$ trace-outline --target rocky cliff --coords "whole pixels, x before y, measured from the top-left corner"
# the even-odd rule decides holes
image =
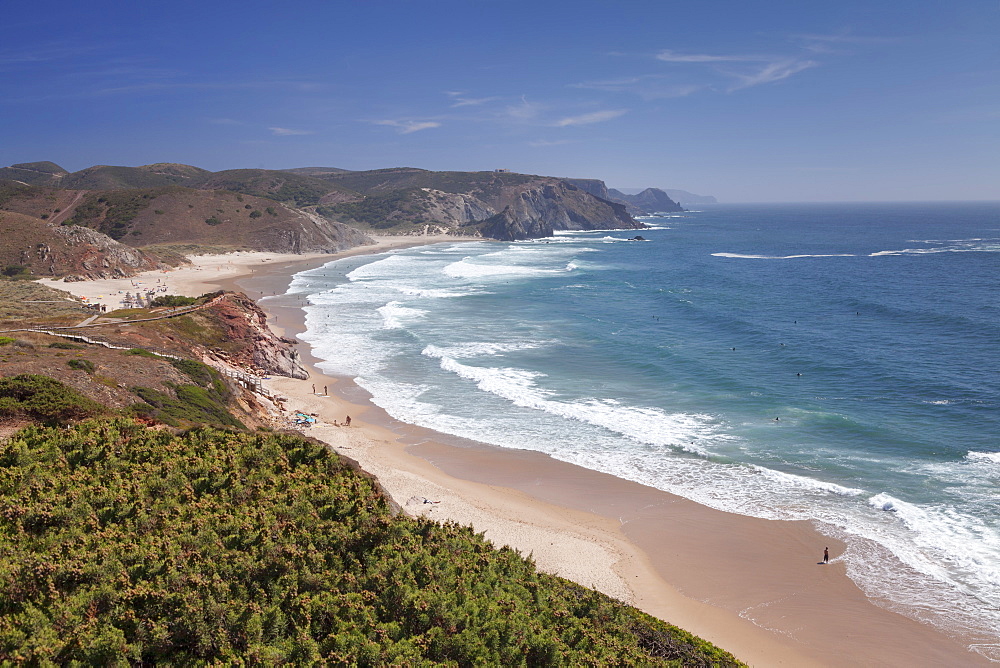
[[[302,366],[298,351],[294,348],[295,340],[276,336],[267,325],[267,316],[254,301],[242,293],[224,293],[200,314],[213,322],[224,338],[222,345],[206,347],[200,351],[202,357],[214,361],[220,361],[245,371],[278,375],[301,379],[308,378],[309,374]]]
[[[0,265],[21,267],[34,276],[68,276],[72,281],[88,278],[113,278],[127,276],[161,267],[160,263],[145,252],[118,242],[99,232],[85,227],[52,225],[38,218],[10,211],[0,211]]]
[[[635,195],[628,195],[613,189],[608,191],[615,201],[621,201],[634,210],[641,214],[651,214],[658,213],[679,212],[684,210],[679,204],[671,199],[664,191],[657,188],[648,188]]]
[[[635,195],[630,195],[614,189],[608,189],[603,181],[594,179],[566,179],[567,182],[597,197],[624,205],[631,215],[646,215],[655,213],[684,211],[681,205],[673,200],[665,191],[657,188],[648,188]]]
[[[317,210],[327,218],[374,229],[403,233],[428,230],[443,233],[474,235],[504,240],[550,236],[555,230],[640,229],[646,227],[632,218],[623,205],[597,197],[582,189],[557,178],[505,173],[426,172],[422,170],[402,169],[364,173],[330,174],[327,178],[339,179],[352,187],[368,191],[362,201],[332,206],[320,206]]]

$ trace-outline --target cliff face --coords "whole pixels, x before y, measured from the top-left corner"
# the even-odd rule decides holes
[[[295,340],[276,336],[267,325],[267,315],[244,293],[226,293],[222,299],[218,299],[201,313],[219,327],[226,342],[225,346],[207,348],[201,352],[203,356],[216,359],[241,369],[301,379],[308,378],[308,373],[302,366],[298,351],[293,347]]]
[[[671,199],[664,191],[657,188],[648,188],[635,195],[628,195],[616,190],[608,191],[618,201],[622,201],[640,214],[649,214],[665,212],[679,212],[684,210],[679,204]]]
[[[683,211],[683,208],[664,191],[657,188],[649,188],[636,195],[629,195],[614,189],[608,189],[603,181],[592,179],[566,179],[567,182],[597,197],[624,205],[631,215],[645,215],[654,213]]]
[[[432,231],[440,233],[475,235],[503,240],[545,237],[557,230],[642,229],[646,226],[634,220],[624,206],[598,197],[560,179],[516,174],[429,172],[410,170],[385,170],[369,174],[332,175],[343,179],[353,187],[367,187],[368,193],[363,201],[317,209],[326,217],[354,224],[401,233]],[[393,185],[406,186],[394,189]]]
[[[59,276],[68,275],[73,279],[122,277],[161,267],[154,258],[139,250],[118,242],[97,231],[85,227],[52,225],[36,217],[9,211],[0,211],[0,265],[23,267],[36,276]]]

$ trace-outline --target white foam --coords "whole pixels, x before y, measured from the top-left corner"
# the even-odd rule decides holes
[[[894,250],[887,250],[871,253],[870,257],[905,255],[918,255],[944,253],[989,252],[1000,252],[1000,239],[990,238],[972,238],[968,239],[944,240],[916,240],[912,243],[939,244],[939,247],[923,248],[913,248]]]
[[[966,458],[969,462],[995,464],[1000,465],[1000,452],[987,452],[971,451],[967,453]]]
[[[897,539],[886,542],[899,559],[911,567],[942,582],[950,583],[963,591],[970,591],[969,584],[973,584],[975,591],[990,596],[992,605],[1000,605],[1000,562],[996,559],[1000,551],[1000,535],[980,519],[961,512],[946,504],[920,505],[907,502],[885,493],[881,493],[869,498],[869,505],[879,510],[891,512],[908,528],[908,547]]]
[[[403,306],[400,302],[393,301],[377,309],[378,313],[382,314],[384,329],[398,329],[404,327],[404,323],[416,319],[425,317],[427,313],[426,311]]]
[[[788,473],[760,466],[752,466],[762,474],[773,479],[783,485],[788,487],[811,491],[819,491],[846,497],[860,496],[865,491],[858,488],[851,488],[832,483],[826,482],[803,476]]]
[[[400,285],[392,287],[404,295],[416,297],[439,299],[456,298],[476,294],[480,294],[480,292],[475,290],[469,290],[461,291],[445,289],[421,288]]]
[[[713,431],[708,425],[712,419],[706,415],[670,414],[658,408],[625,406],[613,399],[590,398],[572,401],[559,400],[552,391],[539,387],[535,381],[546,376],[542,373],[521,369],[497,367],[482,367],[463,364],[444,354],[443,349],[428,345],[422,352],[425,356],[438,358],[442,369],[474,382],[480,390],[496,395],[520,407],[543,411],[548,414],[597,426],[647,444],[677,447],[702,454],[707,453],[690,445],[695,438],[706,436]]]
[[[757,259],[778,260],[808,258],[845,257],[855,257],[855,254],[804,254],[781,256],[756,255],[720,252],[711,254],[712,256],[729,258],[744,259]]]
[[[442,272],[446,275],[455,278],[481,278],[503,276],[535,276],[553,273],[553,271],[536,267],[513,265],[491,264],[481,264],[469,261],[469,257],[460,261],[452,263],[443,268]]]
[[[428,356],[439,357],[466,358],[501,355],[508,352],[536,349],[556,343],[556,341],[515,341],[495,342],[474,341],[444,346],[428,346]]]

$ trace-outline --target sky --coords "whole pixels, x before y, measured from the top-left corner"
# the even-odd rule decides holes
[[[679,188],[726,202],[1000,200],[1000,3],[996,0],[797,0],[793,2],[596,0],[376,0],[280,1],[54,1],[9,3],[3,8],[0,66],[0,165],[50,160],[72,172],[96,164],[125,165],[176,162],[212,169],[326,166],[357,170],[404,166],[438,170],[478,171],[505,168],[516,172],[603,180],[612,188]]]

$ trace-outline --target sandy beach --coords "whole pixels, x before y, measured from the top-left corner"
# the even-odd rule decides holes
[[[885,666],[996,665],[967,648],[975,639],[950,638],[934,628],[877,606],[847,577],[845,565],[838,558],[846,547],[819,533],[810,523],[768,521],[712,510],[665,492],[565,463],[535,452],[504,449],[468,442],[396,421],[371,403],[350,379],[323,375],[306,345],[299,347],[312,377],[305,381],[274,377],[266,382],[272,391],[287,398],[288,409],[318,414],[320,423],[304,431],[356,461],[379,479],[385,489],[406,512],[469,524],[496,544],[507,544],[533,557],[539,568],[596,588],[720,645],[753,666]],[[165,283],[169,294],[199,295],[220,288],[240,290],[261,302],[274,329],[294,337],[305,327],[298,299],[282,297],[292,274],[347,254],[374,253],[456,238],[393,237],[337,255],[284,255],[264,253],[194,257],[192,265],[165,273],[153,272],[127,280],[46,283],[117,309],[121,291]],[[819,564],[825,545],[830,547],[831,564]],[[352,426],[341,426],[349,414]]]

